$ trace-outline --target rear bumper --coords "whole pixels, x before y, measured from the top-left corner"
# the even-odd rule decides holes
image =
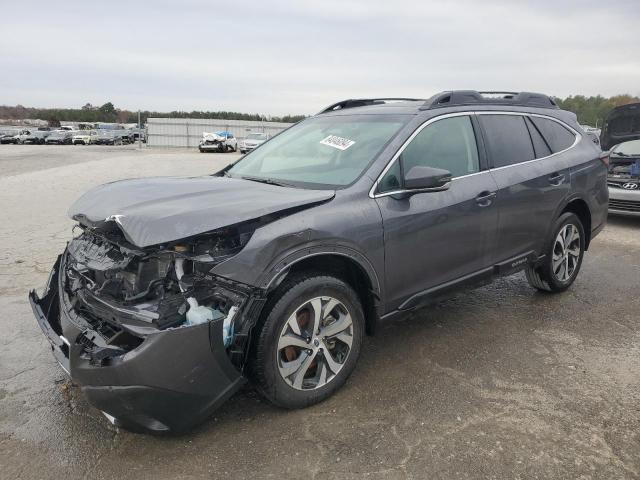
[[[129,429],[156,432],[176,432],[183,431],[199,423],[241,387],[245,380],[229,359],[223,345],[223,319],[194,326],[160,330],[146,336],[140,345],[121,356],[112,357],[107,364],[101,365],[92,360],[81,339],[100,334],[88,327],[88,322],[77,315],[71,307],[66,292],[62,289],[61,266],[64,260],[61,255],[56,261],[42,298],[31,290],[29,298],[37,322],[50,343],[53,355],[74,382],[79,385],[90,403],[113,419],[115,424]]]

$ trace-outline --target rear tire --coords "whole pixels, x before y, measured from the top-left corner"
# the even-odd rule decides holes
[[[358,295],[349,285],[337,278],[319,274],[306,273],[293,276],[280,286],[266,306],[262,324],[255,327],[259,330],[257,341],[252,351],[251,372],[256,388],[267,399],[278,406],[286,408],[303,408],[325,400],[343,385],[355,367],[359,355],[364,333],[364,316]]]
[[[545,251],[545,257],[541,263],[534,265],[529,265],[525,270],[526,278],[531,286],[541,291],[557,293],[567,290],[572,284],[579,273],[585,250],[585,235],[582,223],[576,215],[570,212],[565,212],[555,222],[551,237],[547,244]]]

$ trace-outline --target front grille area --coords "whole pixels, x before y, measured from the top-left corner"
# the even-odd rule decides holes
[[[609,208],[616,210],[634,212],[640,212],[640,201],[636,202],[636,201],[621,200],[611,199],[609,201]]]

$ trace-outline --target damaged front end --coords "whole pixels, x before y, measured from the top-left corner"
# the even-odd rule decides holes
[[[43,296],[30,291],[30,301],[39,324],[50,342],[56,359],[82,389],[90,402],[118,424],[128,428],[155,431],[179,431],[197,424],[236,391],[245,381],[243,375],[250,332],[264,304],[264,292],[256,288],[213,275],[211,269],[243,248],[254,230],[250,223],[223,229],[176,242],[141,249],[129,243],[115,223],[111,221],[97,226],[83,227],[81,233],[69,243],[65,252],[56,261]]]

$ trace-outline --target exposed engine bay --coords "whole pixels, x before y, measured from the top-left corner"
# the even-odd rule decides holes
[[[99,228],[78,227],[83,231],[68,244],[63,266],[63,288],[70,307],[78,316],[78,322],[87,321],[100,338],[85,338],[86,351],[98,363],[108,363],[108,359],[125,353],[141,344],[145,336],[151,333],[172,328],[184,328],[219,319],[224,320],[223,343],[241,368],[248,323],[244,329],[239,321],[243,309],[255,295],[253,288],[208,274],[212,267],[237,253],[246,243],[255,227],[250,223],[223,229],[193,238],[170,244],[141,249],[127,242],[122,233],[114,222],[107,222]]]
[[[640,160],[636,157],[622,158],[624,157],[610,157],[610,162],[608,175],[610,179],[632,180],[636,180],[640,179]]]

